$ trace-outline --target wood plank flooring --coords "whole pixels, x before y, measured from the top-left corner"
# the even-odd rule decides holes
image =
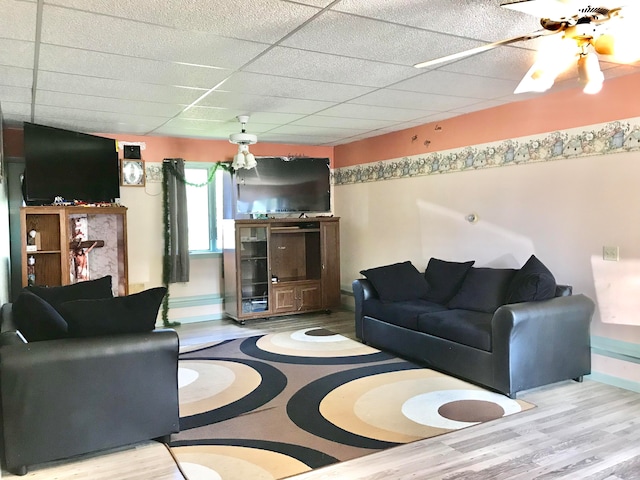
[[[587,378],[583,384],[568,381],[522,393],[517,397],[537,405],[535,409],[463,430],[405,445],[296,476],[294,480],[323,480],[346,479],[377,480],[423,479],[470,480],[529,479],[640,480],[640,394],[591,381]],[[184,478],[164,445],[154,442],[145,442],[132,446],[33,467],[24,478],[40,480],[90,479],[95,480],[180,480]],[[223,320],[177,326],[182,345],[186,346],[233,338],[319,326],[354,339],[353,312],[335,312],[329,315],[303,315],[248,322],[243,327],[230,320]],[[3,471],[2,478],[19,478]]]

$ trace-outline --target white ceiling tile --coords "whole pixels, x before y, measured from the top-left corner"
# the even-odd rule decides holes
[[[471,97],[481,99],[491,99],[502,96],[511,94],[518,84],[519,80],[508,80],[485,77],[476,75],[462,74],[436,70],[432,70],[412,79],[401,82],[393,85],[393,89],[442,95],[465,97]]]
[[[0,31],[0,36],[4,38],[11,38],[15,40],[22,40],[34,42],[36,38],[36,24],[37,6],[36,2],[30,2],[14,0],[0,0]]]
[[[137,115],[172,118],[183,110],[184,106],[161,103],[148,102],[137,100],[124,100],[98,96],[93,96],[38,90],[36,97],[36,105],[42,105],[73,108],[74,109],[81,109],[89,111],[123,113],[133,113]]]
[[[132,1],[93,0],[89,3],[85,0],[49,0],[47,3],[100,13],[113,17],[125,18],[141,22],[166,26],[185,31],[199,31],[222,36],[240,38],[262,42],[275,42],[317,13],[319,8],[313,8],[314,2],[284,2],[280,0],[261,0],[242,3],[226,0],[191,1],[187,3],[179,1],[138,0]]]
[[[107,125],[112,122],[116,124],[138,125],[145,126],[145,129],[155,128],[167,121],[167,118],[159,117],[151,117],[125,112],[108,112],[77,109],[66,107],[42,105],[36,105],[35,112],[36,118],[40,117],[49,118],[57,118],[60,122],[64,121],[69,122],[85,122],[88,124],[103,124]]]
[[[33,78],[33,70],[24,68],[10,67],[0,65],[0,85],[21,87],[28,88],[32,88]]]
[[[419,73],[413,67],[394,65],[384,63],[289,48],[281,47],[276,47],[246,67],[245,70],[253,72],[286,76],[311,80],[375,87],[382,87],[413,76]]]
[[[246,72],[242,71],[232,75],[226,83],[222,86],[220,90],[235,92],[269,96],[316,100],[332,102],[342,102],[369,92],[374,91],[374,87],[369,87],[336,83],[323,82],[312,79],[302,79],[284,76],[277,76],[270,73],[266,74]]]
[[[31,112],[31,106],[30,102],[21,103],[17,102],[12,102],[2,101],[0,103],[2,110],[3,115],[9,115],[13,117],[27,117],[20,121],[29,121],[30,116]]]
[[[336,12],[327,12],[284,40],[282,44],[290,47],[370,60],[410,66],[429,59],[436,58],[479,46],[483,43],[434,32]]]
[[[0,101],[5,101],[5,100],[17,103],[30,103],[32,99],[31,96],[31,88],[10,86],[6,85],[0,85]]]
[[[279,134],[281,133],[286,134],[306,134],[314,136],[327,135],[332,135],[337,138],[341,138],[358,134],[364,133],[369,129],[347,129],[331,127],[322,127],[298,125],[288,124],[290,125],[284,125],[270,130],[270,133]]]
[[[388,120],[363,119],[359,118],[353,118],[335,117],[319,115],[310,115],[291,123],[291,125],[300,125],[316,127],[335,127],[343,129],[351,129],[360,131],[364,128],[369,129],[378,129],[388,125]]]
[[[185,32],[170,28],[57,7],[45,6],[43,17],[43,26],[42,41],[45,43],[133,57],[233,69],[238,68],[265,49],[268,45],[209,34],[204,32]]]
[[[328,145],[338,141],[339,139],[332,135],[300,135],[280,133],[268,133],[260,137],[260,141],[271,143],[311,145]],[[289,154],[295,154],[295,152],[285,152]]]
[[[101,53],[51,45],[42,45],[40,52],[40,68],[49,71],[115,79],[125,78],[132,82],[205,88],[211,88],[223,80],[228,76],[229,71],[143,59],[138,59],[111,54]]]
[[[187,119],[218,121],[216,122],[225,121],[230,121],[238,115],[243,114],[241,111],[224,108],[195,106],[182,112],[178,118]]]
[[[423,109],[429,112],[438,111],[446,111],[451,109],[460,108],[478,102],[478,99],[467,97],[457,97],[445,95],[395,90],[386,89],[376,91],[353,100],[349,103],[378,106],[411,109]]]
[[[427,111],[408,108],[410,109],[388,106],[363,105],[352,103],[343,103],[322,111],[322,116],[341,117],[382,120],[393,123],[402,122],[424,116]]]
[[[334,104],[330,102],[278,97],[274,96],[252,95],[226,91],[214,91],[199,104],[203,106],[211,106],[243,110],[249,114],[256,111],[263,112],[302,114],[310,114],[324,109]]]
[[[163,103],[190,104],[208,90],[201,88],[192,88],[144,83],[138,83],[127,80],[128,76],[124,76],[122,80],[61,73],[46,71],[41,71],[38,76],[38,89],[58,92],[75,93],[85,95],[91,95],[126,100],[134,100]]]
[[[32,42],[20,40],[16,40],[4,38],[0,38],[0,65],[20,67],[23,68],[34,68],[34,60],[35,44]],[[2,35],[1,30],[0,35]]]

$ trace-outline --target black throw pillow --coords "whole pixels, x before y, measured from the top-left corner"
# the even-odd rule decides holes
[[[115,334],[148,332],[154,329],[159,308],[167,291],[166,287],[157,287],[132,295],[102,299],[80,300],[65,302],[60,305],[60,310],[68,325],[68,333],[70,337],[86,337]]]
[[[515,269],[481,268],[472,268],[468,273],[457,294],[449,301],[448,306],[451,309],[462,309],[490,313],[494,313],[501,305],[505,304],[508,289],[516,271]]]
[[[428,285],[425,279],[410,261],[392,264],[360,271],[372,284],[379,296],[381,301],[386,302],[413,300],[420,298],[427,294],[428,290]]]
[[[556,280],[551,272],[535,255],[531,255],[527,261],[515,275],[508,290],[507,294],[506,303],[515,303],[550,299],[555,297],[556,287]]]
[[[25,289],[19,293],[12,306],[12,314],[16,327],[28,342],[32,342],[58,339],[67,337],[67,331],[68,327],[67,323],[61,315],[48,303],[38,296]]]
[[[90,299],[113,298],[111,274],[98,279],[80,282],[73,284],[53,287],[33,286],[26,287],[26,289],[35,294],[47,302],[59,311],[59,305],[64,302],[83,299]]]
[[[432,302],[444,305],[457,293],[465,278],[476,261],[460,262],[452,262],[431,258],[426,269],[424,276],[429,286],[429,290],[423,298]]]

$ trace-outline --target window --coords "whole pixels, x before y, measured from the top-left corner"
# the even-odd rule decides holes
[[[207,181],[212,165],[199,163],[187,163],[185,167],[185,177],[188,183],[194,185],[187,185],[186,190],[188,210],[189,250],[193,252],[219,252],[222,248],[218,225],[222,218],[222,178],[223,169],[217,169],[214,179],[207,185]]]

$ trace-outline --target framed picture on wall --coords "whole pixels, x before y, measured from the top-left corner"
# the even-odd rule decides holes
[[[123,159],[121,162],[121,175],[120,182],[121,186],[145,186],[145,168],[143,160],[135,159]]]

